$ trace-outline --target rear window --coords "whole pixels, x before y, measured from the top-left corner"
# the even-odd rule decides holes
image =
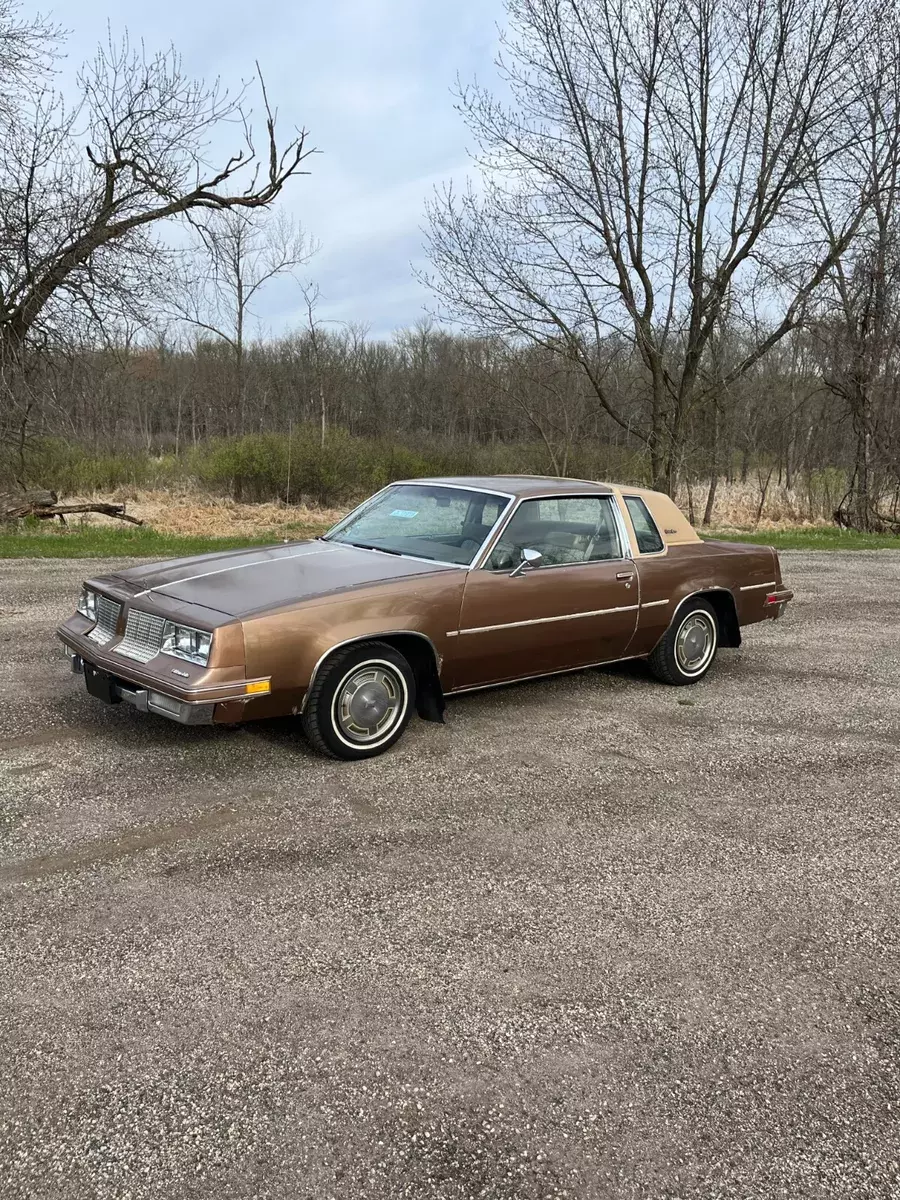
[[[640,497],[624,497],[624,501],[629,513],[635,531],[639,552],[643,554],[661,552],[664,548],[664,543],[662,538],[645,502]]]

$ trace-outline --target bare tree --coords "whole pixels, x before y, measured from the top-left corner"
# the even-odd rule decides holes
[[[817,341],[824,382],[844,403],[852,425],[856,449],[848,489],[836,513],[839,523],[866,531],[889,529],[900,531],[898,504],[900,473],[893,433],[900,385],[900,210],[897,191],[900,186],[900,26],[892,8],[877,15],[878,34],[853,66],[855,84],[864,107],[868,135],[858,149],[856,167],[860,177],[877,181],[858,239],[837,253],[810,327]],[[819,215],[830,244],[838,249],[840,241],[825,194],[819,194]],[[892,491],[894,501],[889,515],[880,506]]]
[[[45,78],[52,67],[61,39],[61,31],[45,18],[38,16],[21,18],[18,0],[0,0],[0,105],[0,122],[5,128],[15,121],[19,107],[36,77]]]
[[[199,245],[187,254],[181,279],[169,303],[171,313],[189,325],[222,340],[232,351],[234,370],[234,400],[237,433],[244,433],[246,404],[245,355],[248,326],[254,315],[254,305],[264,287],[279,277],[292,274],[309,260],[316,248],[305,236],[296,221],[284,212],[257,214],[234,208],[213,211],[197,227]]]
[[[438,195],[429,207],[432,284],[449,312],[478,331],[538,341],[577,362],[611,420],[639,437],[648,451],[654,485],[674,491],[691,409],[747,371],[799,322],[805,304],[854,237],[876,184],[850,169],[853,154],[865,135],[865,117],[851,86],[850,65],[861,52],[870,30],[858,7],[839,0],[575,0],[507,0],[511,25],[498,66],[512,99],[506,104],[478,85],[461,92],[461,112],[478,141],[481,188]],[[643,397],[637,425],[617,405],[604,377],[602,347],[610,332],[629,341],[644,374]],[[707,376],[708,350],[727,300],[747,351],[722,380]],[[824,238],[817,223],[813,181],[827,190],[835,237]]]
[[[326,440],[327,418],[327,402],[323,366],[323,340],[319,321],[316,316],[316,307],[320,298],[320,287],[314,283],[308,283],[304,289],[304,302],[307,315],[306,325],[308,342],[311,353],[312,371],[312,381],[318,400],[320,432],[320,444],[324,448]]]
[[[554,476],[568,476],[570,457],[573,447],[589,428],[598,410],[597,398],[586,384],[584,375],[563,352],[535,345],[515,348],[501,342],[491,346],[484,365],[485,377],[490,380],[492,401],[501,411],[518,413],[525,419],[529,432],[538,438],[545,449],[547,463]]]
[[[257,153],[245,91],[233,96],[219,86],[189,78],[174,48],[151,56],[125,40],[103,46],[79,76],[80,103],[71,109],[51,87],[47,60],[28,90],[13,96],[14,112],[0,127],[0,354],[5,362],[19,358],[24,347],[50,341],[66,327],[74,308],[100,323],[123,312],[134,314],[160,270],[164,246],[158,235],[171,221],[194,214],[257,209],[269,205],[310,154],[303,130],[278,149],[275,114],[260,83],[264,114],[263,152]],[[209,160],[209,141],[230,123],[241,130],[241,146],[217,166]],[[33,25],[14,71],[40,52],[40,26]]]

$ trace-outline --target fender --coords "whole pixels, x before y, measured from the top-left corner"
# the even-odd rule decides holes
[[[707,599],[715,611],[719,626],[719,646],[735,648],[741,645],[741,632],[738,618],[736,601],[732,590],[721,586],[708,586],[694,591],[681,599],[676,606],[666,630],[674,624],[680,612],[684,606],[697,599]]]
[[[305,711],[306,699],[320,669],[332,654],[345,646],[375,640],[384,642],[395,647],[407,658],[416,680],[417,712],[422,719],[443,723],[445,707],[444,695],[440,679],[442,660],[431,638],[420,631],[407,629],[395,629],[358,635],[336,642],[323,652],[314,665],[300,708],[301,713]]]

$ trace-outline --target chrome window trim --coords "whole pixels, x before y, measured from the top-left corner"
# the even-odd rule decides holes
[[[516,494],[503,491],[493,488],[476,487],[472,485],[460,484],[426,478],[406,479],[397,480],[385,486],[382,491],[390,487],[408,485],[417,485],[433,487],[442,487],[454,490],[462,490],[484,495],[499,496],[509,499],[516,499]]]
[[[371,632],[361,635],[357,635],[334,644],[324,651],[314,665],[307,684],[304,696],[298,711],[302,714],[305,710],[309,693],[323,663],[331,654],[347,645],[399,635],[410,635],[420,638],[428,644],[433,654],[436,668],[439,676],[442,666],[442,658],[430,637],[418,630],[402,629],[394,629]]]
[[[631,540],[621,507],[617,501],[617,497],[611,493],[616,522],[619,532],[621,546],[627,550],[627,554],[624,557],[632,561],[636,559],[635,548],[632,544]]]
[[[480,495],[507,500],[496,520],[469,564],[422,558],[400,552],[399,556],[443,566],[448,566],[468,571],[473,569],[484,549],[485,545],[489,543],[510,507],[510,502],[516,499],[515,495],[491,488],[480,488],[469,485],[454,484],[423,479],[405,479],[392,481],[355,508],[317,540],[328,542],[333,533],[338,532],[355,516],[365,511],[390,489],[401,486],[417,486],[440,487],[451,490],[471,492]],[[334,546],[351,545],[348,543],[335,542]]]
[[[634,556],[624,520],[613,492],[587,492],[574,491],[566,494],[548,493],[518,497],[499,529],[495,528],[486,540],[479,554],[471,565],[470,570],[486,570],[499,575],[510,573],[507,569],[492,569],[486,565],[488,557],[501,536],[503,531],[512,520],[522,504],[549,499],[563,500],[578,499],[588,499],[609,500],[618,539],[619,556],[606,559],[589,560],[577,563],[548,564],[534,569],[541,571],[556,569],[560,567],[578,567],[595,566],[601,563],[614,563],[626,561],[634,561]]]
[[[636,603],[631,605],[610,607],[598,610],[580,611],[581,612],[497,624],[481,627],[472,627],[446,632],[446,637],[469,635],[528,626],[565,621],[614,613],[637,610],[640,606]]]
[[[657,533],[661,543],[661,547],[658,551],[646,552],[641,551],[637,538],[637,531],[635,527],[635,537],[637,554],[643,557],[666,556],[669,547],[645,500],[640,496],[621,492],[621,498],[627,512],[627,500],[635,500],[642,504],[647,516]],[[629,511],[629,518],[634,526],[634,522]]]

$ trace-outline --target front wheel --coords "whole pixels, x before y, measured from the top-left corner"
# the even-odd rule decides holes
[[[696,683],[707,673],[715,657],[718,646],[718,623],[714,609],[707,601],[698,599],[684,604],[666,633],[647,659],[649,666],[658,679],[676,686]]]
[[[310,689],[302,719],[304,731],[311,745],[321,753],[346,760],[364,759],[383,753],[400,738],[415,706],[415,678],[407,660],[393,646],[377,641],[352,644],[334,653],[323,664]]]

